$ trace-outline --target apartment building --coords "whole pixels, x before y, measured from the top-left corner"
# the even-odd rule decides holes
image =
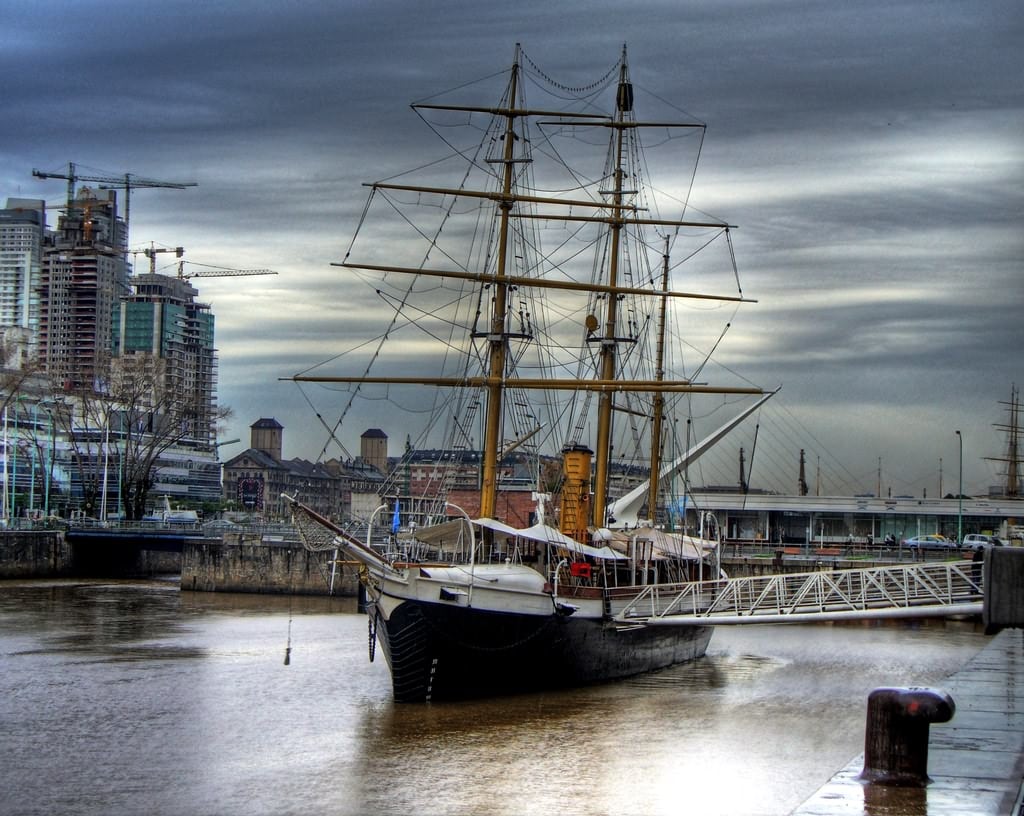
[[[34,199],[8,198],[4,209],[0,211],[0,336],[3,342],[7,359],[3,361],[8,367],[21,368],[37,354],[37,335],[39,319],[39,288],[41,273],[43,240],[46,232],[45,201]]]

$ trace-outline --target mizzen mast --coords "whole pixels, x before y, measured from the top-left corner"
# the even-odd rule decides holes
[[[665,399],[664,392],[655,392],[653,400],[653,412],[651,431],[650,480],[648,504],[648,518],[654,523],[660,486],[660,471],[663,445],[662,432]],[[655,379],[664,380],[665,327],[667,300],[663,297],[660,301],[656,343]],[[662,291],[667,293],[669,278],[669,236],[664,237],[665,247],[662,260]]]

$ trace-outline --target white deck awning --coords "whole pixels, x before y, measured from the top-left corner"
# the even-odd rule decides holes
[[[542,524],[537,524],[530,527],[516,531],[519,537],[561,547],[575,553],[606,560],[621,560],[627,557],[615,552],[607,546],[598,548],[578,542],[562,533],[556,529]]]

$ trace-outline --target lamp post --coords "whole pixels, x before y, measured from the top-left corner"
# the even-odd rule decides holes
[[[18,405],[21,399],[21,395],[17,395],[14,400],[13,430],[14,442],[14,447],[12,459],[12,471],[10,488],[11,492],[10,501],[8,505],[11,523],[15,525],[17,517],[16,501],[17,479],[17,470],[19,453],[20,431],[18,423]]]
[[[963,485],[963,438],[960,430],[955,431],[958,438],[959,448],[959,474],[958,497],[958,537],[957,546],[960,546],[963,540],[962,527],[962,507]]]
[[[54,452],[54,417],[51,409],[48,407],[45,409],[48,416],[48,441],[44,489],[44,517],[49,518],[50,491],[53,472]]]
[[[31,405],[32,446],[31,451],[31,479],[29,505],[29,514],[34,515],[36,508],[35,504],[36,500],[35,488],[36,482],[36,470],[40,469],[39,416],[39,409],[41,405],[45,410],[49,410],[46,406],[50,400],[38,400]]]
[[[106,525],[107,517],[108,476],[109,455],[109,415],[105,413],[104,417],[103,456],[103,479],[101,495],[100,522]]]
[[[36,425],[35,406],[33,406],[33,439],[30,451],[31,455],[30,470],[31,473],[28,512],[31,519],[34,516],[35,506],[35,486],[36,472],[38,465]]]
[[[9,448],[8,443],[8,409],[6,405],[3,409],[3,448],[4,452],[3,473],[3,491],[2,504],[3,522],[6,527],[10,523],[10,518],[9,510],[8,481]]]

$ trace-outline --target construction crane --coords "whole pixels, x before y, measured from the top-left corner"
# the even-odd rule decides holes
[[[147,247],[140,250],[132,250],[133,262],[133,266],[137,255],[141,253],[150,260],[150,274],[156,274],[156,259],[158,254],[167,253],[174,253],[176,257],[181,258],[184,253],[184,247],[157,247],[151,243],[150,247]]]
[[[32,169],[32,176],[42,179],[60,178],[68,181],[67,197],[67,208],[71,208],[75,199],[75,185],[77,181],[96,183],[100,185],[100,189],[116,188],[125,190],[124,208],[125,239],[127,244],[130,210],[130,193],[133,188],[159,188],[184,189],[197,186],[197,182],[169,182],[139,177],[129,173],[115,176],[79,174],[73,162],[69,162],[67,173],[52,173]]]
[[[277,275],[276,271],[263,268],[255,269],[237,269],[200,263],[191,261],[179,260],[177,266],[177,276],[179,280],[186,280],[196,277],[222,277],[268,275]],[[151,243],[149,247],[137,250],[132,250],[133,259],[140,253],[150,260],[150,274],[156,274],[156,259],[159,254],[173,253],[177,259],[182,259],[185,251],[183,247],[157,247]],[[185,264],[203,268],[193,271],[185,271]]]
[[[257,274],[277,274],[271,269],[233,269],[228,266],[215,266],[211,264],[194,261],[178,260],[178,281],[187,281],[189,277],[230,277]],[[157,274],[157,256],[166,253],[172,253],[176,259],[185,254],[185,247],[158,247],[151,244],[143,249],[130,251],[133,259],[140,253],[150,260],[150,274]],[[193,271],[185,271],[185,263],[191,266],[201,266],[204,268]]]
[[[263,268],[251,269],[236,269],[205,264],[189,261],[180,261],[178,265],[178,278],[182,280],[198,277],[223,277],[269,275],[278,275],[276,271]],[[186,272],[184,268],[185,263],[195,266],[203,267],[202,269]]]

